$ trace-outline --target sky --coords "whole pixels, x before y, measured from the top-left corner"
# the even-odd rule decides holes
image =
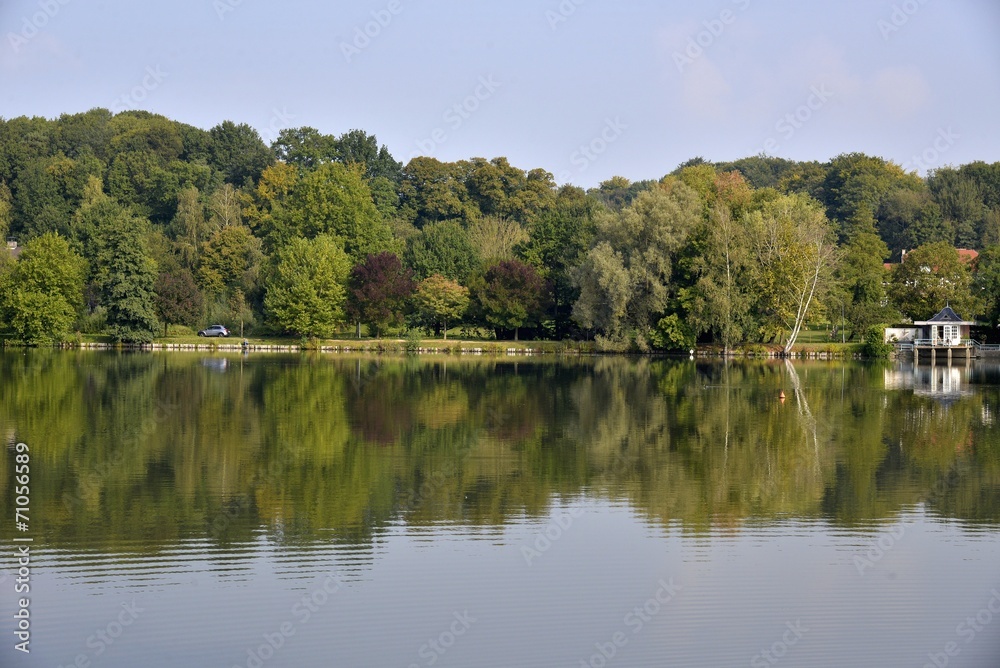
[[[837,2],[741,0],[611,2],[607,0],[367,0],[319,2],[260,0],[0,0],[0,117],[41,116],[52,118],[97,107],[146,110],[207,129],[225,120],[249,123],[270,143],[282,128],[308,126],[335,136],[357,127],[375,135],[399,161],[426,154],[446,161],[504,156],[521,169],[545,168],[560,182],[592,187],[617,174],[631,180],[658,179],[693,156],[721,162],[762,153],[797,160],[827,160],[842,153],[858,151],[883,157],[916,172],[980,160],[1000,162],[1000,3],[996,0],[841,0]]]

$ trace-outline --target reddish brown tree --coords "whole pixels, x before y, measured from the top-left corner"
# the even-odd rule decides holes
[[[366,323],[374,330],[377,338],[386,326],[401,324],[407,301],[416,288],[412,270],[403,266],[398,256],[390,252],[383,252],[378,254],[369,254],[364,262],[354,267],[349,278],[348,316],[360,323]]]
[[[489,267],[477,292],[477,300],[487,323],[498,329],[514,330],[515,340],[518,340],[519,329],[527,324],[537,321],[547,300],[548,287],[534,267],[518,260],[506,260]]]
[[[168,324],[182,324],[191,326],[195,325],[202,314],[203,304],[203,297],[189,271],[184,269],[172,273],[161,273],[157,279],[155,299],[157,313],[164,325],[164,335],[166,335]]]

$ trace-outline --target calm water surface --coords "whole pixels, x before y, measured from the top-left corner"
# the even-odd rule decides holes
[[[0,462],[0,616],[0,666],[190,667],[465,666],[938,666],[998,667],[1000,653],[1000,367],[983,364],[965,368],[789,363],[709,363],[644,359],[520,360],[108,354],[36,351],[0,354],[0,431],[7,448]],[[14,651],[13,614],[17,611],[15,537],[32,536],[31,655]],[[31,530],[14,529],[14,442],[31,446]]]

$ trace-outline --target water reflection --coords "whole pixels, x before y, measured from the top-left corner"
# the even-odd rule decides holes
[[[974,388],[972,381],[973,372],[977,367],[970,361],[961,365],[918,365],[907,360],[885,370],[885,388],[893,390],[911,390],[917,395],[931,398],[942,402],[949,403],[962,397],[974,395]]]
[[[290,544],[332,539],[351,545],[370,543],[381,529],[401,523],[413,528],[451,522],[495,527],[522,515],[544,515],[554,500],[586,496],[626,503],[655,524],[678,522],[694,531],[770,518],[827,518],[844,525],[884,518],[923,502],[944,516],[979,522],[1000,521],[1000,438],[993,427],[998,392],[995,367],[886,367],[829,364],[717,363],[611,359],[516,362],[485,360],[314,357],[203,357],[182,355],[57,353],[35,352],[2,355],[2,434],[32,444],[39,471],[32,490],[40,526],[52,543],[94,542],[109,550],[142,550],[183,539],[229,544],[253,541],[260,531]],[[11,457],[0,459],[0,512],[10,511]],[[928,496],[941,479],[949,481],[941,494]]]
[[[42,642],[32,652],[39,665],[72,665],[78,656],[103,666],[259,665],[250,653],[289,618],[301,623],[266,667],[429,665],[420,649],[465,610],[478,621],[435,665],[516,666],[579,665],[625,626],[625,616],[674,577],[681,593],[620,650],[619,665],[747,665],[799,618],[811,631],[786,657],[788,665],[920,665],[952,635],[957,621],[980,609],[994,584],[1000,536],[1000,445],[995,423],[1000,372],[976,364],[953,378],[920,369],[824,363],[720,363],[613,358],[519,361],[488,359],[65,353],[0,353],[0,436],[32,445],[32,616]],[[119,614],[123,604],[141,607],[144,615],[99,656],[87,639]],[[343,585],[307,624],[289,611],[333,574]],[[0,512],[12,517],[13,456],[0,457]],[[973,662],[997,655],[1000,647],[985,634],[960,657]],[[13,648],[0,645],[0,665],[14,664]],[[0,614],[13,615],[13,600],[0,598]]]

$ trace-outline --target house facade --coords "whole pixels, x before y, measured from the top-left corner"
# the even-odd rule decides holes
[[[918,321],[913,323],[919,330],[917,340],[918,345],[941,347],[955,347],[964,346],[970,339],[971,327],[976,325],[975,321],[965,321],[948,305],[937,314],[927,321]]]

